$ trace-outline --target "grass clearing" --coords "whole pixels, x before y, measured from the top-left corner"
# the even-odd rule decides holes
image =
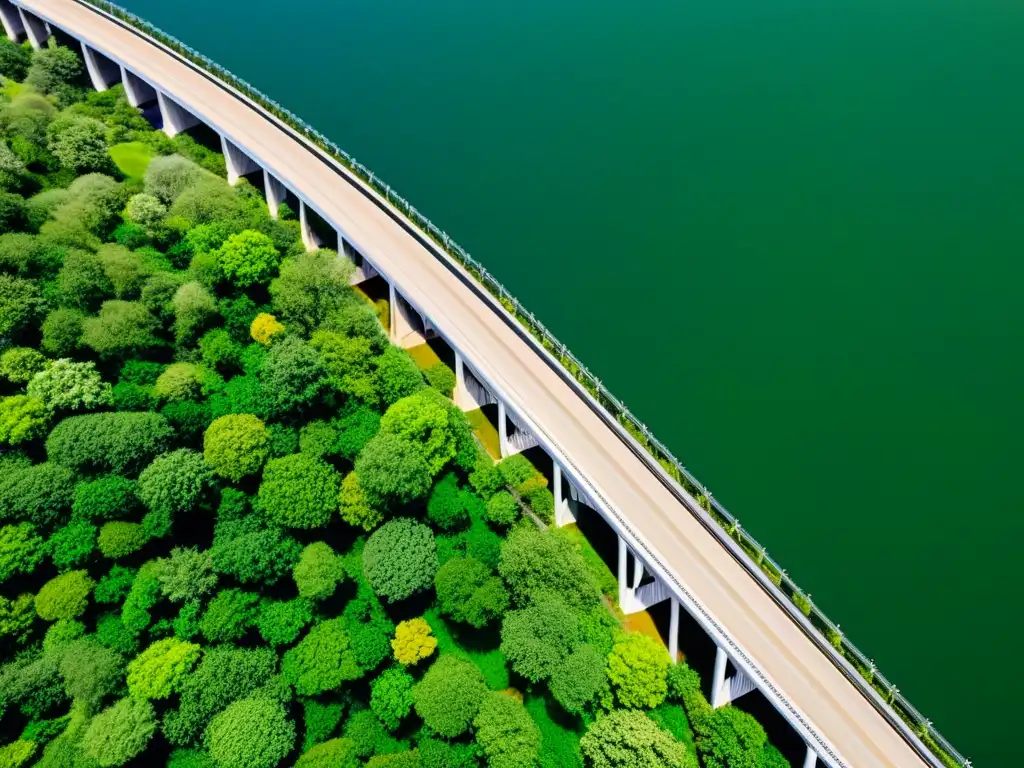
[[[578,742],[586,729],[581,720],[565,712],[555,703],[535,694],[528,694],[525,700],[525,707],[541,732],[542,742],[538,761],[540,768],[583,768],[583,761]]]
[[[694,736],[683,707],[679,704],[664,702],[647,714],[664,729],[670,732],[678,740],[685,744],[691,753],[696,754]]]
[[[139,179],[143,177],[150,162],[155,155],[154,151],[147,145],[141,142],[129,142],[115,145],[109,148],[109,153],[118,169],[128,178]]]
[[[407,351],[413,359],[417,366],[421,371],[425,371],[434,365],[441,362],[439,357],[429,343],[424,343],[408,348]]]
[[[500,650],[497,630],[492,631],[463,627],[442,617],[437,610],[432,608],[423,615],[438,641],[438,652],[451,654],[472,661],[481,671],[489,688],[493,690],[506,690],[511,684],[506,658]]]

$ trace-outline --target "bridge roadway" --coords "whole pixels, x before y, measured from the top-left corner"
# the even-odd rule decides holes
[[[867,768],[877,766],[922,766],[927,764],[777,604],[581,398],[482,299],[461,282],[422,245],[355,186],[362,182],[343,183],[334,168],[311,153],[307,146],[235,96],[152,43],[72,0],[18,0],[19,4],[97,48],[158,87],[230,137],[350,238],[472,363],[501,390],[511,407],[530,418],[612,506],[626,519],[632,530],[728,633],[833,751],[839,761],[817,752],[828,763]],[[339,39],[335,32],[313,35],[308,41],[279,42],[283,46],[316,45]],[[333,94],[312,72],[306,85],[323,92],[325,98],[344,98],[343,87]]]

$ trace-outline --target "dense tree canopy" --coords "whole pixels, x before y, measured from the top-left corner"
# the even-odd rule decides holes
[[[434,537],[429,528],[415,522],[409,518],[398,518],[383,525],[369,537],[363,553],[363,560],[366,577],[375,593],[391,602],[399,601],[430,587],[438,568],[438,562]]]

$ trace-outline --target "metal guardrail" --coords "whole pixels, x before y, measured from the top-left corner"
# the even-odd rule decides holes
[[[954,768],[971,768],[971,761],[960,754],[878,669],[872,660],[852,643],[835,623],[824,614],[756,539],[741,527],[740,523],[643,423],[576,357],[479,262],[373,172],[291,111],[204,55],[124,8],[104,0],[76,0],[128,23],[142,33],[176,51],[249,98],[292,127],[349,169],[417,225],[421,231],[456,260],[513,315],[612,416],[638,441],[675,481],[694,497],[730,538],[737,542],[773,583],[783,591],[833,648],[852,664],[862,677],[903,720],[944,765]]]

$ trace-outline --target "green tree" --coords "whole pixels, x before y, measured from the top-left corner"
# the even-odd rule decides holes
[[[752,715],[730,706],[725,706],[714,710],[707,719],[702,730],[698,735],[697,744],[703,763],[708,768],[760,768],[767,744],[767,737],[763,728]]]
[[[301,545],[277,526],[248,528],[235,537],[216,536],[212,552],[215,571],[232,576],[242,584],[272,585],[291,573],[301,554]]]
[[[372,364],[375,354],[373,345],[368,339],[361,337],[348,337],[340,333],[324,330],[318,330],[312,334],[310,343],[320,354],[321,361],[327,373],[329,384],[338,391],[367,403],[377,404],[379,398],[376,381],[373,374]]]
[[[487,692],[487,687],[481,672],[472,662],[449,655],[442,655],[430,668],[413,690],[415,711],[422,718],[426,725],[443,737],[453,739],[465,732],[478,712]]]
[[[296,763],[294,768],[358,768],[362,765],[356,754],[354,743],[349,739],[336,738],[314,746],[302,755]]]
[[[29,396],[40,401],[51,411],[67,411],[90,410],[111,404],[111,386],[103,381],[92,362],[76,363],[68,359],[59,359],[50,364],[46,369],[35,374],[28,383],[27,392]]]
[[[295,336],[287,336],[271,345],[259,375],[259,382],[271,414],[283,417],[291,412],[311,406],[327,386],[326,371],[320,361],[319,355],[311,345]]]
[[[206,370],[200,365],[184,362],[170,364],[158,378],[152,390],[153,395],[163,400],[172,401],[179,401],[199,398],[208,376]]]
[[[54,532],[51,536],[48,543],[50,552],[54,565],[61,570],[85,564],[97,546],[97,531],[95,526],[85,521],[78,520],[70,523]]]
[[[389,405],[397,402],[403,398],[412,394],[425,386],[424,380],[415,362],[406,351],[390,345],[376,361],[375,377],[378,391],[384,402]]]
[[[476,740],[483,750],[490,768],[532,768],[536,765],[541,743],[541,732],[521,702],[504,692],[489,692],[483,700],[473,722],[476,732]]]
[[[376,434],[379,428],[380,417],[376,411],[364,406],[358,406],[347,409],[333,424],[340,434],[335,444],[335,449],[338,454],[349,461],[354,461],[364,447]]]
[[[268,456],[269,436],[264,423],[255,416],[247,414],[232,414],[215,419],[207,429],[204,435],[204,457],[217,474],[235,482],[246,476],[258,471]]]
[[[509,597],[502,581],[487,566],[471,557],[454,557],[439,568],[434,580],[439,609],[456,621],[463,622],[479,629],[503,615],[509,606]]]
[[[0,527],[0,585],[17,574],[28,575],[43,561],[44,540],[36,534],[36,527],[26,522]]]
[[[608,658],[607,670],[608,678],[620,704],[626,708],[652,709],[664,701],[667,691],[666,678],[670,664],[670,660],[661,644],[649,636],[637,633],[627,633],[617,642]]]
[[[199,645],[184,642],[173,637],[155,641],[129,664],[127,670],[127,686],[131,696],[149,699],[165,699],[180,688],[181,682],[200,658],[201,650]]]
[[[9,79],[19,82],[25,79],[31,62],[31,54],[25,45],[19,45],[15,42],[4,37],[0,42],[0,74]]]
[[[451,397],[453,391],[457,382],[456,376],[452,369],[442,362],[437,362],[422,372],[430,387],[431,387],[446,397]]]
[[[123,187],[110,177],[102,174],[94,173],[78,177],[70,184],[54,210],[50,219],[41,226],[39,233],[56,243],[72,247],[94,250],[102,244],[100,236],[111,228],[123,206]],[[76,305],[73,293],[68,293],[63,283],[58,279],[61,298],[69,298],[68,305]],[[94,263],[98,265],[98,259],[93,258]],[[68,253],[68,260],[74,251]],[[65,269],[69,265],[65,260]]]
[[[394,731],[400,726],[401,722],[410,712],[413,704],[412,688],[414,683],[414,678],[401,668],[392,667],[386,670],[371,682],[371,696],[370,705],[374,714],[389,730]]]
[[[139,504],[135,494],[135,482],[119,475],[105,475],[90,481],[82,481],[75,486],[72,507],[74,517],[95,521],[104,521],[131,514]]]
[[[204,361],[209,366],[223,372],[235,371],[241,367],[242,346],[234,340],[230,333],[222,328],[218,328],[206,332],[199,340],[199,348]]]
[[[26,326],[37,321],[43,312],[44,304],[38,285],[31,281],[0,273],[0,335],[10,336],[19,332]],[[4,225],[4,221],[0,221],[0,226]]]
[[[73,84],[82,74],[83,70],[82,63],[78,56],[70,49],[59,45],[51,45],[33,52],[26,83],[41,92],[46,93],[55,92],[59,87]]]
[[[255,623],[259,598],[257,594],[236,589],[229,589],[218,592],[210,603],[201,620],[200,627],[203,636],[210,642],[223,642],[240,640]]]
[[[174,547],[169,557],[160,560],[160,566],[157,576],[162,594],[173,602],[183,602],[203,597],[213,591],[217,583],[218,577],[213,571],[213,557],[209,550],[199,551],[195,548]]]
[[[129,200],[125,210],[126,216],[129,220],[150,231],[160,224],[167,213],[167,208],[161,200],[152,194],[141,193],[132,196]]]
[[[212,480],[212,472],[201,453],[187,449],[180,449],[159,456],[143,470],[138,479],[137,492],[138,497],[151,511],[172,514],[186,512],[193,507]]]
[[[108,169],[111,165],[110,157],[107,153],[106,126],[102,121],[89,117],[63,113],[48,125],[48,149],[65,167],[73,169],[77,172],[88,171],[102,171]]]
[[[89,577],[85,570],[77,570],[62,574],[52,579],[43,586],[35,598],[35,608],[38,615],[46,621],[74,618],[84,613],[88,604],[88,597],[94,586],[94,582]]]
[[[635,710],[615,710],[597,719],[580,740],[580,749],[589,768],[698,768],[694,756],[670,734],[659,727],[643,713]]]
[[[295,454],[268,461],[258,493],[260,508],[272,520],[282,525],[299,528],[309,528],[322,527],[328,523],[338,504],[339,476],[329,464],[304,454]]]
[[[138,523],[118,521],[106,522],[101,528],[97,540],[97,545],[101,553],[107,558],[116,559],[130,555],[142,549],[150,538],[143,525]]]
[[[158,577],[159,569],[159,563],[152,560],[141,567],[133,580],[132,585],[122,607],[121,618],[125,630],[133,635],[138,635],[150,625],[152,618],[150,611],[159,601],[160,585]]]
[[[323,542],[315,542],[305,547],[299,560],[293,571],[293,575],[300,597],[316,600],[328,598],[334,594],[338,583],[344,579],[345,574],[343,561],[339,558],[329,545]]]
[[[435,476],[456,456],[458,445],[456,420],[463,417],[461,412],[433,389],[422,389],[416,393],[400,399],[388,408],[381,421],[380,428],[381,433],[395,435],[421,447],[431,475]]]
[[[234,702],[211,721],[206,733],[206,745],[218,768],[273,768],[290,752],[295,740],[295,728],[281,704],[265,698],[249,698]]]
[[[465,503],[466,495],[460,491],[455,473],[449,471],[435,484],[428,499],[427,510],[428,519],[435,525],[443,530],[451,530],[462,527],[469,519],[469,512]]]
[[[141,291],[144,283],[151,273],[151,269],[144,259],[141,252],[137,251],[133,252],[128,247],[118,244],[106,244],[99,247],[97,254],[104,273],[109,281],[117,298],[122,299],[137,297]]]
[[[179,155],[156,156],[147,167],[144,180],[146,193],[153,196],[165,205],[171,205],[181,194],[186,189],[196,184],[203,175],[202,170],[194,163]]]
[[[159,329],[159,322],[142,303],[117,300],[109,300],[102,303],[98,316],[86,318],[83,324],[82,343],[89,347],[102,357],[127,356],[140,353],[161,345],[160,340],[153,334]]]
[[[398,518],[383,525],[369,537],[363,552],[363,565],[365,576],[375,593],[390,602],[402,600],[416,593],[430,588],[439,566],[434,537],[429,528],[408,518]]]
[[[356,460],[355,467],[361,485],[371,506],[401,506],[424,497],[430,489],[431,475],[429,466],[420,447],[393,434],[379,434],[367,443]]]
[[[172,300],[172,304],[175,318],[174,325],[175,337],[179,344],[193,339],[211,319],[216,313],[217,306],[216,301],[206,288],[196,281],[183,284],[176,292]]]
[[[577,647],[553,668],[549,682],[549,688],[553,697],[570,714],[583,714],[598,695],[606,684],[605,657],[593,645],[585,644]]]
[[[278,263],[278,254],[273,242],[266,234],[252,230],[245,230],[227,238],[218,251],[218,259],[225,276],[239,287],[247,287],[256,283],[266,282],[271,276]]]
[[[72,354],[78,347],[85,315],[77,309],[66,307],[61,307],[51,311],[46,317],[42,325],[42,334],[41,349],[49,354],[57,356],[66,356]]]
[[[23,594],[10,600],[0,594],[0,639],[9,638],[13,643],[18,644],[24,643],[30,634],[36,614],[34,607],[34,599],[32,594]]]
[[[14,395],[0,400],[0,442],[16,445],[42,437],[46,434],[49,422],[50,414],[43,402],[36,398],[24,395]]]
[[[28,347],[13,347],[4,352],[0,357],[0,374],[15,384],[26,384],[34,374],[44,369],[49,362],[46,357],[36,350]]]
[[[60,518],[71,503],[74,484],[74,472],[51,461],[42,464],[7,467],[0,475],[0,516],[26,520],[40,526],[48,525]]]
[[[82,738],[82,746],[86,754],[104,768],[123,765],[144,751],[157,728],[156,713],[148,700],[129,697],[120,700],[100,713],[91,721]]]
[[[508,659],[513,670],[534,683],[548,678],[563,661],[568,653],[580,642],[579,621],[574,612],[558,598],[553,596],[545,596],[523,609],[510,612],[504,617],[501,633],[501,649]]]
[[[97,254],[77,249],[69,249],[56,279],[57,292],[62,304],[81,309],[93,309],[98,308],[103,299],[110,297],[114,291],[113,285],[103,268],[102,262]]]
[[[357,471],[348,473],[341,484],[339,495],[339,511],[343,520],[353,526],[361,528],[367,531],[371,531],[383,521],[383,514],[375,507],[370,504],[360,482]]]
[[[115,564],[110,569],[99,581],[94,590],[94,598],[98,604],[121,604],[125,599],[131,589],[137,570]]]
[[[279,276],[271,281],[269,288],[273,307],[286,325],[299,326],[310,332],[316,328],[335,310],[340,306],[350,291],[349,280],[354,268],[350,260],[341,258],[334,251],[322,249],[313,252],[303,253],[296,257],[287,259],[281,264]]]
[[[511,494],[505,491],[501,491],[492,496],[487,503],[487,517],[491,522],[501,526],[510,526],[519,518],[520,510],[518,502]]]
[[[600,600],[600,592],[587,567],[569,539],[556,533],[546,533],[529,525],[511,531],[501,548],[499,570],[517,603],[523,604],[543,594],[557,595],[571,606],[584,608]]]
[[[297,639],[305,627],[312,621],[313,607],[311,601],[299,598],[286,601],[264,599],[260,604],[257,625],[261,637],[272,646],[289,645]]]
[[[60,658],[59,665],[67,694],[74,700],[83,704],[91,711],[96,711],[104,698],[115,691],[122,676],[123,660],[119,654],[103,646],[94,637],[85,637],[73,641],[66,647]]]
[[[342,619],[330,619],[315,625],[299,644],[285,653],[282,662],[282,673],[286,681],[291,684],[300,695],[316,695],[339,687],[344,681],[357,679],[363,674],[351,646],[351,639]]]

